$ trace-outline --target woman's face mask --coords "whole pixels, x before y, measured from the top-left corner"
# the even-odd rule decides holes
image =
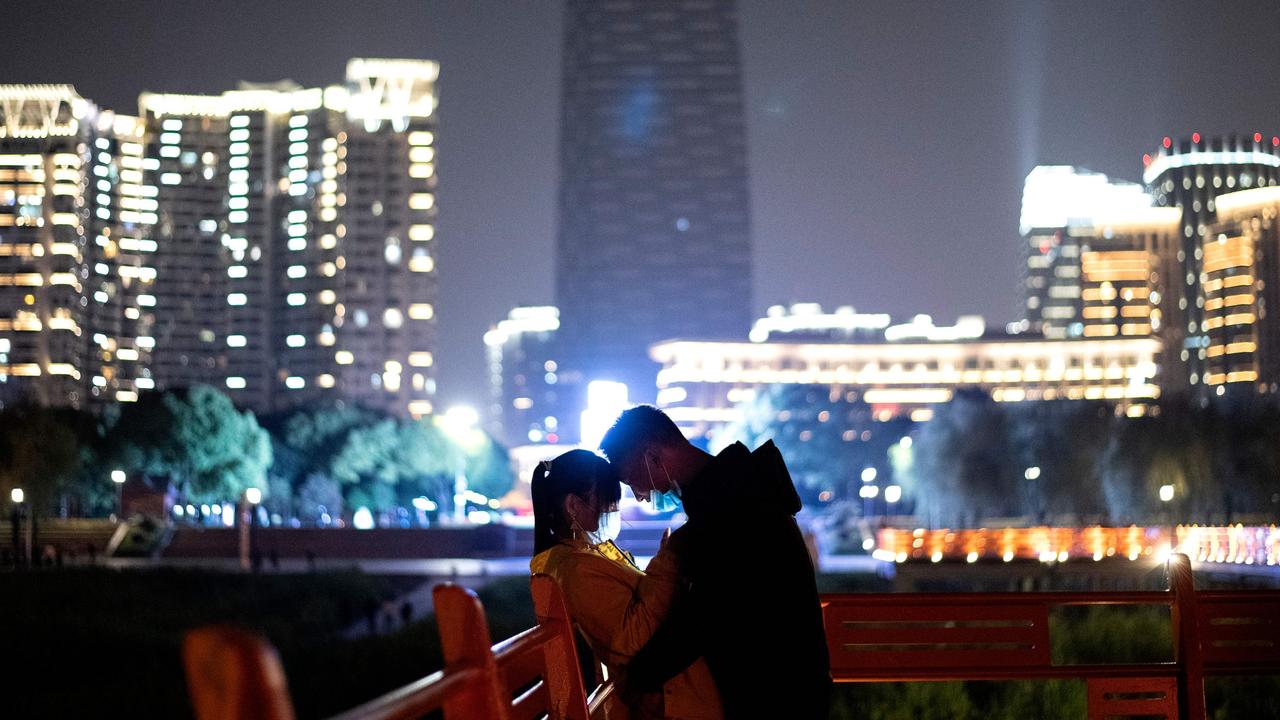
[[[599,511],[594,530],[587,529],[590,525],[581,521],[581,516],[573,518],[577,526],[590,544],[596,545],[615,540],[619,535],[621,527],[621,519],[615,505],[613,509]]]
[[[616,510],[600,513],[598,527],[596,531],[590,531],[585,533],[589,542],[594,545],[616,540],[620,532],[621,526],[620,512]]]

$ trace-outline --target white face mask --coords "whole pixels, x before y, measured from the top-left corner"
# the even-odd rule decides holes
[[[604,512],[599,517],[598,530],[586,532],[587,539],[591,544],[596,545],[615,540],[620,533],[621,525],[620,511]]]

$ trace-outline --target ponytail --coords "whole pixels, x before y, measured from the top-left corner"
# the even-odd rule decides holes
[[[534,518],[534,553],[538,554],[554,546],[557,542],[553,528],[556,523],[556,512],[547,476],[551,461],[539,462],[534,470],[531,481],[531,496]]]

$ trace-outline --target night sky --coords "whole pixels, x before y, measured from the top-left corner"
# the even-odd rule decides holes
[[[928,311],[941,323],[972,312],[1003,323],[1018,314],[1018,213],[1023,177],[1037,163],[1072,163],[1134,181],[1140,178],[1141,157],[1166,135],[1280,132],[1280,3],[1270,2],[876,2],[856,3],[739,1],[750,149],[756,307],[805,300],[905,315]],[[441,62],[439,155],[440,399],[482,405],[486,395],[482,333],[514,304],[550,304],[553,290],[561,10],[558,2],[427,2],[224,0],[214,3],[88,0],[21,4],[5,11],[0,33],[0,83],[67,82],[101,105],[135,113],[138,91],[219,92],[242,80],[292,79],[308,87],[340,82],[348,57],[426,57]]]

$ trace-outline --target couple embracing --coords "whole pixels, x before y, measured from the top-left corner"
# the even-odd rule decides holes
[[[531,483],[536,535],[531,571],[551,576],[561,588],[574,623],[620,690],[608,711],[608,718],[826,718],[830,691],[829,661],[812,563],[794,516],[802,506],[779,451],[770,441],[753,451],[738,442],[713,456],[691,445],[668,416],[652,406],[639,406],[623,412],[600,444],[607,461],[586,450],[571,450],[537,467]],[[664,510],[678,498],[689,520],[667,538],[643,571],[613,542],[619,527],[618,504],[624,482],[638,498]]]

